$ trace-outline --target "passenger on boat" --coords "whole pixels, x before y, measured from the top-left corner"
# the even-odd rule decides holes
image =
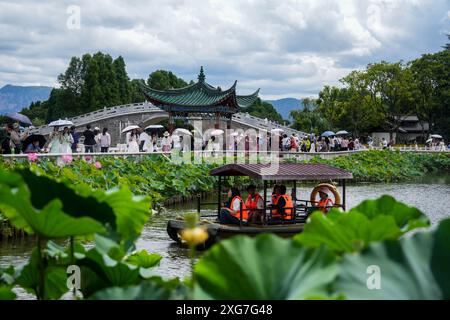
[[[271,205],[273,205],[274,204],[276,199],[280,194],[280,185],[276,185],[278,184],[274,185],[271,197]]]
[[[256,186],[254,185],[249,185],[247,188],[248,195],[247,199],[245,203],[246,207],[249,211],[249,220],[253,222],[263,222],[264,201],[262,197],[256,190]]]
[[[244,202],[238,189],[233,187],[229,190],[228,195],[229,199],[228,200],[224,207],[221,208],[220,219],[219,219],[221,224],[240,224],[241,206],[242,204],[242,223],[247,225],[248,217],[248,211]]]
[[[334,204],[332,199],[330,198],[328,193],[329,191],[330,190],[326,187],[321,187],[319,190],[319,195],[320,199],[318,204],[317,207],[319,210],[325,213],[328,213],[333,205]]]
[[[269,222],[272,223],[280,222],[283,220],[287,221],[288,220],[293,220],[293,204],[292,197],[286,193],[286,186],[282,185],[278,187],[280,194],[276,197],[273,204],[271,213],[272,217]]]

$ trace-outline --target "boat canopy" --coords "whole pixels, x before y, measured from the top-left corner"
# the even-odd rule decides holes
[[[352,173],[343,169],[337,168],[323,164],[311,164],[297,163],[293,164],[287,163],[272,163],[268,164],[229,164],[214,169],[210,171],[210,176],[248,176],[256,179],[273,181],[274,180],[283,181],[281,180],[292,181],[320,180],[339,179],[337,180],[353,179]]]

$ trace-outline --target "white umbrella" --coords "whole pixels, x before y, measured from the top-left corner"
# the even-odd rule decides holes
[[[221,135],[225,132],[224,131],[220,129],[216,129],[212,131],[211,134],[212,136],[216,136]]]
[[[434,140],[430,138],[430,139],[427,140],[426,143],[429,143],[433,141]]]
[[[279,128],[274,128],[276,129],[272,129],[271,132],[284,132],[284,130]]]
[[[174,130],[174,133],[180,134],[191,135],[193,134],[188,130],[183,128],[178,128]]]
[[[124,133],[135,129],[139,129],[140,127],[136,125],[131,125],[129,126],[128,126],[122,130],[122,133]]]
[[[430,136],[431,138],[442,139],[442,136],[437,134],[434,134]]]
[[[238,132],[234,132],[229,135],[231,136],[237,136],[240,134]]]
[[[342,130],[340,131],[339,131],[335,134],[338,135],[345,135],[349,134],[346,130]]]
[[[48,126],[53,127],[65,126],[69,126],[73,125],[73,122],[72,122],[68,120],[62,120],[60,119],[49,123]]]
[[[145,128],[146,130],[149,129],[162,129],[165,127],[161,125],[150,125]]]

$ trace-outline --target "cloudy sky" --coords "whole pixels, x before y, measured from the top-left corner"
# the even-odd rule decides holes
[[[54,1],[0,0],[0,87],[6,84],[27,85],[57,85],[56,76],[66,69],[70,57],[100,51],[108,53],[115,57],[122,54],[127,64],[127,70],[131,78],[147,78],[148,74],[157,69],[171,70],[185,79],[196,79],[200,65],[204,66],[208,82],[225,88],[237,79],[239,93],[249,93],[260,87],[262,98],[301,97],[316,95],[325,84],[335,84],[351,70],[364,67],[368,63],[382,60],[393,61],[414,59],[424,53],[439,51],[447,41],[445,34],[450,32],[450,0],[256,0],[165,0],[136,0]]]

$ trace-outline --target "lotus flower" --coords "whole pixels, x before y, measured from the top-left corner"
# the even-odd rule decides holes
[[[29,162],[36,162],[38,158],[38,154],[36,153],[28,153],[28,158]]]
[[[85,161],[90,162],[92,160],[92,156],[86,156],[84,157]]]
[[[62,161],[65,163],[71,163],[73,161],[73,157],[69,154],[65,155],[62,156]]]
[[[94,164],[95,167],[100,170],[101,168],[102,170],[102,164],[98,161],[97,160]]]

